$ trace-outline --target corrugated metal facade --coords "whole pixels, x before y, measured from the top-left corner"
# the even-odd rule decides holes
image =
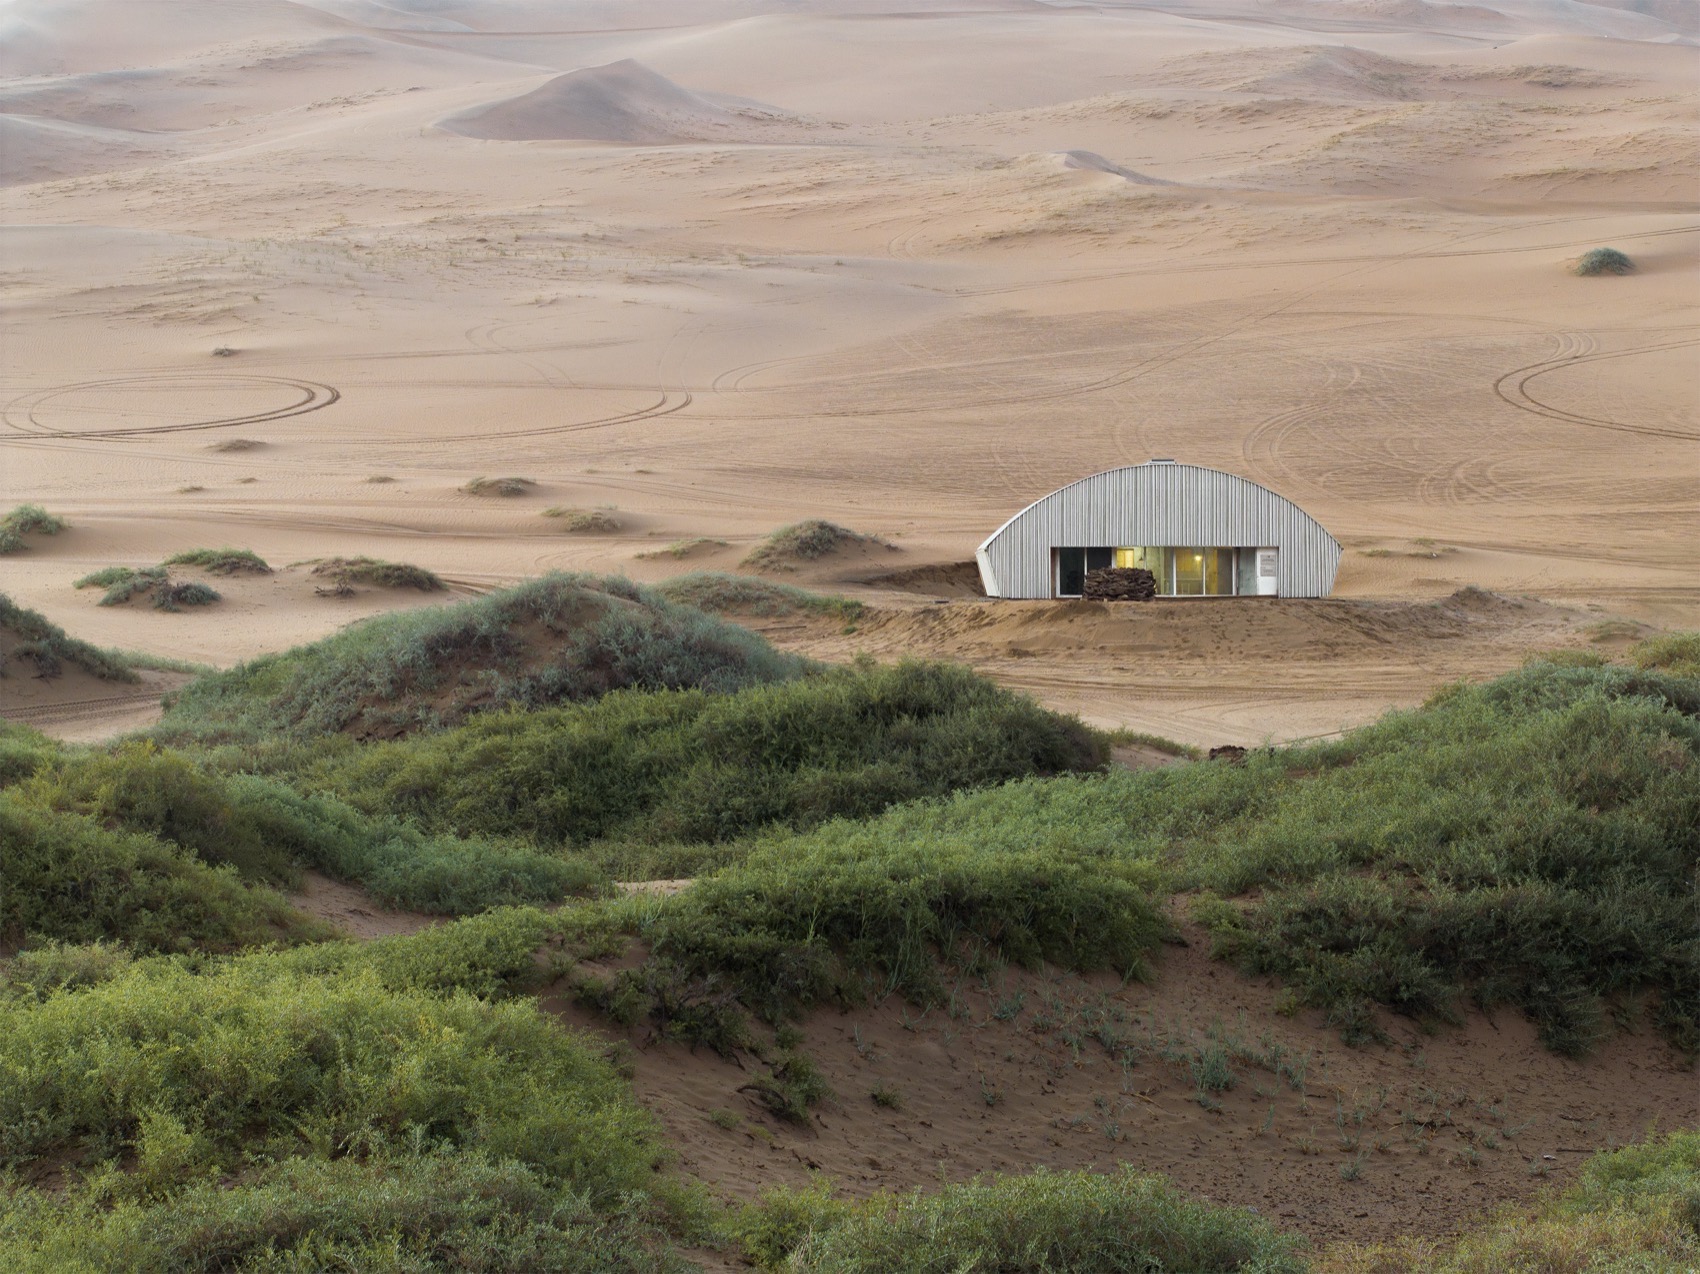
[[[1176,546],[1278,548],[1277,590],[1282,597],[1323,597],[1331,592],[1343,550],[1321,525],[1288,500],[1247,479],[1210,469],[1168,461],[1101,471],[1047,495],[1010,519],[982,544],[976,554],[987,595],[1010,598],[1049,598],[1054,590],[1052,549],[1063,547]]]

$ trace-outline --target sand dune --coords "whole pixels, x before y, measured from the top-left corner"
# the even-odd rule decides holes
[[[1094,152],[1083,150],[1067,150],[1059,156],[1063,167],[1070,169],[1101,172],[1135,184],[1156,186],[1173,184],[1162,179],[1149,176],[1115,164]]]
[[[0,114],[0,185],[20,185],[144,165],[165,156],[168,147],[163,139],[131,131],[15,114]]]
[[[358,29],[342,19],[287,0],[245,0],[239,5],[217,0],[133,0],[119,5],[107,0],[10,0],[0,11],[0,76],[58,75],[153,66],[227,52],[258,38],[274,40]]]
[[[569,72],[524,95],[462,112],[439,121],[437,127],[465,136],[491,140],[584,140],[634,144],[652,144],[710,140],[735,141],[789,122],[782,112],[753,103],[731,106],[683,88],[632,59]]]

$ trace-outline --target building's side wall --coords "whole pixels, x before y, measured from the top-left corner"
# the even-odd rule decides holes
[[[1151,545],[1279,548],[1277,589],[1282,597],[1322,597],[1331,592],[1341,555],[1340,546],[1316,521],[1282,496],[1234,475],[1182,464],[1149,464],[1112,470],[1085,478],[1048,495],[1009,521],[983,545],[977,555],[988,595],[1010,598],[1051,597],[1051,551],[1053,547]]]

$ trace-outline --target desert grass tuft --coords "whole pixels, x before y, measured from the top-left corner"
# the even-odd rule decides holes
[[[1616,248],[1602,247],[1589,250],[1578,259],[1574,267],[1574,273],[1583,277],[1607,275],[1627,275],[1635,270],[1634,262],[1625,254]]]
[[[20,504],[0,518],[0,555],[24,550],[28,547],[26,537],[32,535],[56,535],[67,529],[68,523],[36,504]]]
[[[425,592],[444,591],[448,586],[438,575],[422,567],[361,556],[350,558],[339,557],[319,560],[312,565],[310,573],[336,584],[354,585],[362,583],[389,588],[410,588]]]
[[[865,609],[862,602],[837,596],[811,592],[788,584],[724,572],[694,572],[666,580],[654,586],[657,592],[673,601],[713,613],[737,613],[767,616],[801,613],[828,615],[847,620],[859,618]]]
[[[611,512],[599,509],[580,509],[563,506],[554,506],[543,511],[543,516],[557,520],[561,530],[571,533],[608,534],[620,531],[623,527],[623,522]]]
[[[636,557],[643,560],[654,560],[665,558],[681,560],[697,555],[710,553],[718,549],[728,547],[728,542],[722,539],[699,536],[678,540],[660,548],[636,553]]]
[[[511,477],[492,478],[481,476],[470,480],[460,488],[463,493],[475,496],[517,497],[528,494],[537,485],[532,479],[520,477]]]
[[[216,575],[231,576],[241,574],[272,574],[272,567],[251,550],[231,548],[209,549],[203,548],[182,551],[164,559],[162,566],[192,566]]]

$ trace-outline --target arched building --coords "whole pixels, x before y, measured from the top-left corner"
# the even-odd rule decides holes
[[[1208,468],[1155,459],[1145,464],[1109,470],[1078,480],[1038,500],[1005,523],[978,548],[976,556],[987,596],[1010,598],[1078,597],[1086,571],[1107,566],[1144,567],[1155,575],[1160,596],[1244,596],[1325,597],[1331,592],[1343,550],[1323,527],[1289,500],[1247,479]]]

